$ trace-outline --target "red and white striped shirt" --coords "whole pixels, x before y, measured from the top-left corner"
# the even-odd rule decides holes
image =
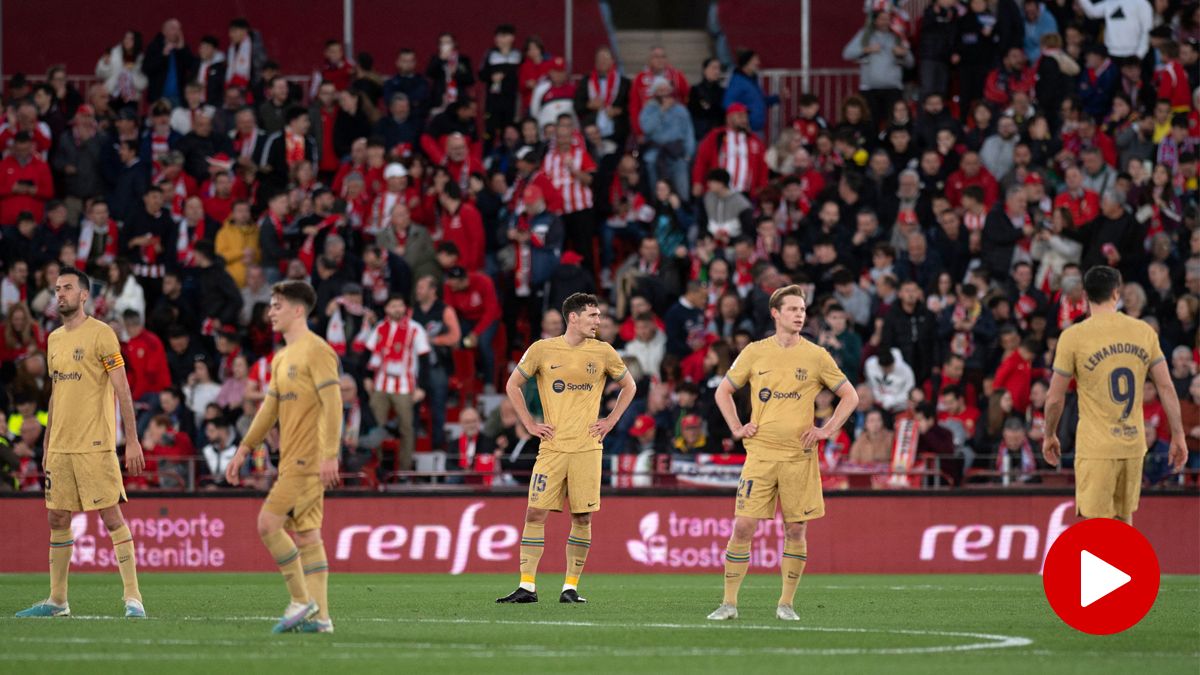
[[[424,327],[407,317],[400,321],[384,320],[375,327],[367,341],[366,348],[373,354],[367,367],[375,371],[374,390],[388,394],[411,394],[416,387],[418,368],[417,358],[432,351]]]
[[[543,170],[563,198],[563,213],[573,213],[593,207],[593,196],[591,188],[583,184],[572,174],[571,169],[584,172],[596,172],[596,164],[582,145],[577,145],[564,152],[556,149],[548,152],[543,162]]]

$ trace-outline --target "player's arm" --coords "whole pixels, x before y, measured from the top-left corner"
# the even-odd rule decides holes
[[[739,387],[727,376],[719,385],[715,393],[715,401],[734,439],[739,440],[753,437],[757,430],[757,425],[752,422],[743,425],[740,420],[733,397],[733,395]]]
[[[613,410],[606,416],[599,419],[588,428],[590,434],[602,441],[621,418],[636,394],[636,382],[631,374],[626,370],[618,382],[621,388],[619,395]]]
[[[1179,400],[1170,375],[1169,369],[1165,360],[1160,358],[1151,366],[1150,373],[1158,392],[1158,397],[1167,417],[1171,432],[1171,439],[1168,460],[1174,471],[1181,471],[1187,462],[1187,454],[1186,435],[1183,427]]]
[[[339,474],[338,461],[341,447],[340,442],[343,417],[343,404],[340,392],[338,356],[331,350],[318,354],[311,365],[312,373],[320,408],[317,424],[318,445],[320,461],[320,475],[323,485],[328,488],[335,487],[339,482]]]
[[[554,434],[554,427],[548,424],[535,422],[526,405],[523,388],[528,379],[518,366],[511,374],[506,384],[506,394],[524,428],[532,435],[544,440],[552,439]]]
[[[133,406],[131,392],[119,343],[116,335],[110,327],[98,333],[94,347],[94,353],[107,373],[117,398],[117,402],[122,420],[125,439],[125,460],[126,468],[132,476],[140,475],[145,466],[145,462],[136,427],[136,417]]]
[[[239,474],[242,466],[252,449],[261,445],[267,434],[274,426],[278,417],[278,403],[279,395],[278,390],[273,387],[269,387],[265,397],[238,449],[226,468],[226,481],[232,485],[239,485]],[[277,381],[272,377],[272,382]]]
[[[834,411],[833,415],[820,427],[814,426],[803,434],[801,438],[802,447],[814,446],[820,441],[826,440],[836,435],[857,407],[859,399],[856,389],[848,380],[844,380],[833,391],[839,398],[839,402]]]
[[[1071,378],[1056,369],[1052,375],[1049,390],[1044,408],[1045,422],[1045,428],[1043,446],[1043,456],[1049,465],[1059,467],[1061,455],[1061,446],[1057,431],[1064,408],[1067,389]]]

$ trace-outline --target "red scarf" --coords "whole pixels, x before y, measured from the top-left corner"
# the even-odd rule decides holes
[[[206,230],[206,218],[201,217],[194,230],[189,229],[188,221],[184,218],[178,218],[177,255],[178,262],[186,266],[191,266],[193,262],[195,243],[205,238]]]
[[[1060,330],[1064,330],[1086,316],[1089,308],[1086,296],[1082,296],[1078,301],[1071,301],[1065,294],[1061,294],[1058,300],[1057,325]]]
[[[80,235],[75,266],[81,270],[85,269],[90,256],[95,234],[94,225],[84,228]],[[118,252],[118,226],[116,221],[110,218],[107,223],[104,246],[103,259],[111,261],[116,259]]]
[[[446,58],[443,66],[445,83],[445,91],[443,104],[447,104],[455,102],[458,97],[458,84],[455,77],[458,65],[459,54],[456,49]]]
[[[459,437],[458,444],[459,456],[458,463],[460,468],[465,470],[473,467],[480,438],[477,434],[474,438],[474,448],[465,434]]]
[[[603,108],[607,109],[612,106],[618,91],[620,80],[614,65],[606,73],[603,88],[599,81],[599,71],[593,70],[589,77],[588,84],[588,96],[589,100],[600,98],[603,102]]]
[[[288,167],[290,168],[305,159],[305,138],[288,130],[285,130],[285,160]]]

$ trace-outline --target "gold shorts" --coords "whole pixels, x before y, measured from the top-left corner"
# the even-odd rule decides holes
[[[66,453],[50,451],[45,460],[45,500],[48,509],[74,512],[99,510],[111,507],[122,501],[128,501],[123,485],[121,468],[115,451],[80,453]]]
[[[320,529],[323,521],[323,506],[324,488],[319,477],[315,475],[291,475],[279,477],[269,492],[263,508],[273,514],[288,517],[283,526],[285,530],[299,532]]]
[[[602,474],[602,450],[573,453],[543,450],[539,452],[531,476],[527,501],[530,507],[561,512],[564,498],[568,499],[570,513],[598,512],[600,505],[600,486]]]
[[[737,493],[735,516],[762,519],[774,519],[778,505],[782,511],[785,522],[802,522],[822,517],[824,513],[824,503],[818,461],[811,456],[793,461],[777,461],[761,460],[748,455],[742,471]]]
[[[1085,518],[1120,518],[1129,519],[1137,509],[1143,477],[1144,457],[1117,459],[1093,459],[1076,457],[1074,465],[1076,492],[1076,515]]]

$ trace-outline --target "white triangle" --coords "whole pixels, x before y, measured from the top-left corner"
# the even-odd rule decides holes
[[[1130,582],[1132,577],[1086,550],[1082,550],[1080,554],[1080,607],[1087,607],[1097,601]]]

